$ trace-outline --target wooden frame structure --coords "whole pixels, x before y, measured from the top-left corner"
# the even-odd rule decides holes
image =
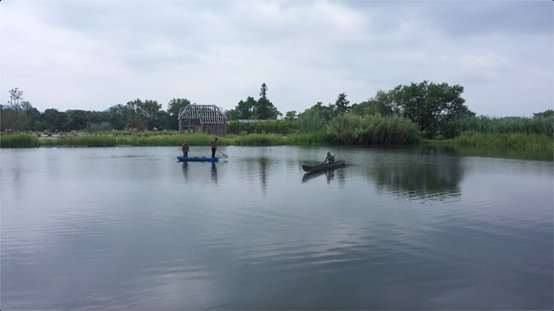
[[[189,133],[194,133],[200,130],[205,133],[217,135],[227,135],[227,118],[216,105],[205,105],[189,104],[179,114],[178,121],[179,131],[182,135],[187,129]]]

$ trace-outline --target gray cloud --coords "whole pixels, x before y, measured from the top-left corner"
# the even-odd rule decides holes
[[[291,110],[302,111],[319,101],[334,102],[339,92],[346,92],[352,103],[370,99],[378,89],[390,89],[397,85],[426,80],[464,85],[467,105],[478,114],[495,115],[527,115],[553,107],[553,15],[550,1],[520,2],[481,1],[461,2],[417,1],[405,2],[353,1],[342,2],[320,1],[162,1],[79,1],[15,2],[1,3],[0,39],[4,42],[0,61],[1,101],[6,103],[10,87],[20,87],[35,107],[43,110],[47,108],[99,110],[137,98],[154,99],[165,106],[172,97],[185,97],[196,103],[215,104],[229,110],[248,95],[257,97],[262,81],[269,85],[269,97],[282,113]]]

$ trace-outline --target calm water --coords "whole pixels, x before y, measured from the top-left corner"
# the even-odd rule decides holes
[[[553,309],[553,162],[460,156],[431,148],[393,149],[331,149],[339,157],[351,165],[322,175],[304,176],[300,163],[322,161],[328,149],[301,147],[228,147],[220,149],[229,156],[226,162],[181,164],[174,161],[181,148],[152,147],[118,148],[50,148],[1,150],[1,309],[142,309],[146,310],[203,309]]]

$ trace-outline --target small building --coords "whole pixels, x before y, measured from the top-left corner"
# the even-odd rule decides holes
[[[195,133],[199,131],[206,133],[217,135],[227,135],[227,118],[216,105],[205,105],[189,104],[179,114],[178,120],[179,130],[182,135],[186,130],[190,133]]]

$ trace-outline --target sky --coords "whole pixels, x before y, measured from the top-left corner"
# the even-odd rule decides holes
[[[339,93],[345,93],[352,104],[373,98],[377,91],[424,81],[463,85],[466,106],[479,115],[495,117],[531,115],[554,107],[554,2],[550,0],[428,1],[247,1],[174,1],[86,0],[68,1],[46,0],[0,0],[0,105],[8,102],[10,89],[17,87],[24,92],[23,97],[41,111],[52,107],[61,111],[76,109],[101,111],[135,99],[156,100],[165,111],[172,98],[187,98],[193,103],[218,106],[224,110],[232,109],[249,95],[258,99],[262,82],[268,86],[267,96],[282,114],[292,110],[301,112],[319,102],[326,104],[335,102]]]

